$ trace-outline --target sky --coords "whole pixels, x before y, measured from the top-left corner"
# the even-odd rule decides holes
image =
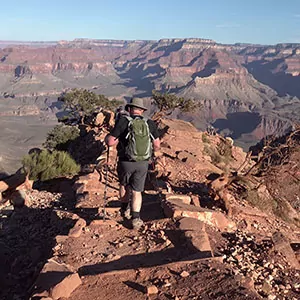
[[[45,41],[70,40],[77,38],[141,40],[158,40],[164,38],[205,38],[212,39],[220,43],[252,43],[257,44],[300,43],[300,0],[181,0],[104,0],[12,0],[8,1],[2,0],[0,4],[0,40]]]

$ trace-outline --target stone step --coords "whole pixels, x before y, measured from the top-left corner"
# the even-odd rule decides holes
[[[206,258],[213,257],[213,253],[208,236],[205,230],[205,223],[196,219],[192,218],[188,218],[184,217],[178,221],[177,226],[179,230],[181,230],[184,237],[186,241],[187,245],[191,250],[196,252],[198,258]]]
[[[236,230],[236,226],[234,222],[228,219],[223,213],[203,208],[192,205],[185,204],[181,201],[174,199],[166,200],[162,200],[162,206],[165,216],[171,218],[178,218],[187,217],[197,219],[205,223],[218,229],[223,232],[224,231],[232,231]]]

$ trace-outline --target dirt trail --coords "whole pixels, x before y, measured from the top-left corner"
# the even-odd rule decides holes
[[[30,299],[79,299],[91,300],[96,299],[172,299],[176,300],[199,299],[262,299],[295,300],[300,298],[300,233],[299,228],[267,212],[265,207],[263,211],[251,206],[248,201],[233,190],[230,198],[231,216],[227,216],[220,200],[215,200],[210,196],[206,176],[212,172],[221,173],[223,165],[234,170],[244,161],[245,155],[238,149],[233,149],[235,159],[223,160],[213,165],[214,152],[208,152],[218,146],[218,137],[203,137],[203,133],[192,131],[190,126],[182,122],[170,124],[172,129],[164,138],[162,149],[163,154],[157,162],[160,177],[156,184],[148,184],[144,194],[141,216],[146,223],[140,231],[131,230],[129,221],[125,221],[119,216],[118,185],[115,171],[109,172],[107,213],[109,218],[104,223],[102,216],[105,177],[103,173],[91,170],[87,173],[72,179],[61,179],[41,184],[26,192],[29,198],[28,207],[16,208],[9,206],[2,208],[0,212],[0,300],[19,300],[28,299],[39,292],[38,279],[48,277],[47,273],[63,274],[54,270],[45,272],[47,264],[67,270],[70,281],[58,280],[54,286],[41,289],[43,293]],[[186,144],[186,135],[191,137],[193,149]],[[266,187],[259,192],[264,196],[268,195]],[[53,288],[60,293],[60,297],[53,295]],[[89,152],[85,149],[79,153]]]

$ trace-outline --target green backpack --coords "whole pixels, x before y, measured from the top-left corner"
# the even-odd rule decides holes
[[[147,120],[147,118],[141,117],[133,118],[129,116],[126,116],[128,123],[128,134],[126,135],[127,145],[125,149],[125,154],[127,158],[131,161],[144,161],[150,159],[152,154],[152,140],[153,138],[150,132]]]

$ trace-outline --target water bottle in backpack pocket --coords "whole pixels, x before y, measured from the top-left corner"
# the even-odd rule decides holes
[[[127,158],[131,161],[144,161],[150,159],[152,154],[152,140],[153,138],[150,132],[149,126],[146,118],[142,117],[131,118],[133,117],[126,116],[128,123],[128,134],[126,135],[127,145],[125,149],[125,154]]]

